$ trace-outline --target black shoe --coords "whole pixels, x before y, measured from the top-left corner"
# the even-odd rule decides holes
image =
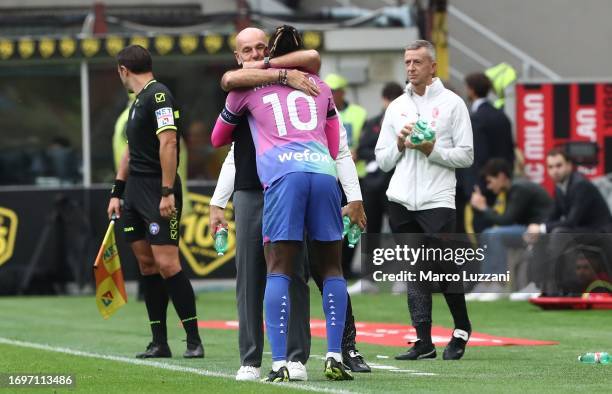
[[[276,372],[272,370],[269,373],[267,377],[261,380],[263,382],[271,382],[275,383],[282,382],[288,382],[290,381],[288,369],[287,368],[283,366],[277,371]]]
[[[443,353],[443,360],[458,360],[462,358],[465,352],[465,348],[472,332],[458,329],[454,329],[451,340],[446,347]]]
[[[187,348],[183,355],[183,357],[188,359],[197,358],[204,358],[204,349],[202,343],[193,343],[187,342]]]
[[[363,373],[364,372],[371,372],[371,368],[369,366],[365,361],[363,357],[354,347],[342,353],[343,363],[353,372]]]
[[[171,351],[167,343],[160,344],[152,342],[150,342],[145,351],[136,355],[136,358],[171,358],[172,356]]]
[[[408,349],[409,350],[404,353],[395,356],[395,360],[411,360],[432,359],[436,359],[436,350],[434,345],[430,343],[425,343],[421,340],[417,340],[414,344],[412,348]]]
[[[325,363],[324,373],[328,380],[340,381],[345,380],[354,380],[352,374],[348,371],[346,366],[342,363],[338,362],[332,357],[328,357]]]

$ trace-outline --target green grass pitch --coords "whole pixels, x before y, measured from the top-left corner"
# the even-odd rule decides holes
[[[560,311],[544,312],[526,303],[497,302],[489,303],[472,303],[468,305],[475,331],[495,335],[559,341],[560,345],[529,347],[469,347],[463,360],[456,362],[442,361],[440,347],[437,360],[414,362],[395,361],[392,356],[403,349],[363,344],[358,347],[368,361],[377,365],[371,374],[357,374],[354,382],[327,382],[322,374],[323,360],[313,356],[308,363],[309,382],[277,385],[233,381],[234,375],[239,366],[236,331],[202,330],[207,355],[204,360],[185,360],[180,356],[184,350],[183,334],[172,306],[169,311],[169,336],[174,358],[139,364],[132,356],[143,349],[150,340],[144,304],[132,300],[107,322],[98,315],[93,297],[42,297],[0,298],[0,373],[70,373],[76,376],[76,388],[0,388],[0,392],[36,393],[47,392],[119,393],[232,392],[275,392],[279,393],[315,391],[369,393],[410,392],[476,393],[485,392],[608,392],[612,386],[612,365],[581,365],[576,358],[584,351],[612,351],[612,311]],[[379,294],[354,296],[353,305],[358,320],[367,321],[409,323],[405,296]],[[233,291],[198,293],[199,320],[232,320],[237,318]],[[434,324],[452,327],[452,322],[443,299],[439,296],[434,299]],[[320,296],[313,290],[311,296],[312,318],[322,318]],[[313,338],[312,355],[324,355],[325,340]],[[263,374],[270,368],[270,354],[264,354]]]

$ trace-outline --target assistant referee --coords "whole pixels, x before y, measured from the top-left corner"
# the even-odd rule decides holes
[[[120,215],[122,208],[119,200],[124,197],[123,217],[122,221],[124,234],[137,258],[144,285],[144,295],[153,338],[145,351],[135,356],[139,358],[172,357],[167,341],[166,312],[170,297],[187,335],[187,349],[184,354],[184,358],[204,358],[204,350],[198,331],[194,291],[190,282],[181,269],[178,250],[180,217],[182,205],[181,184],[177,171],[179,159],[179,111],[172,95],[167,87],[154,79],[150,53],[140,45],[130,45],[119,52],[117,56],[119,78],[127,90],[137,95],[129,111],[127,130],[128,146],[120,164],[107,211],[109,215]]]

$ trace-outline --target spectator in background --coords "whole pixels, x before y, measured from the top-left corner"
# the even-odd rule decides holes
[[[486,245],[487,249],[482,269],[483,273],[492,274],[505,273],[508,268],[507,263],[507,247],[519,247],[523,245],[522,235],[526,230],[529,223],[543,220],[549,216],[552,206],[552,200],[544,188],[532,182],[525,180],[513,180],[512,167],[505,159],[497,158],[488,161],[482,171],[486,184],[487,189],[497,196],[504,192],[507,198],[504,213],[499,213],[488,207],[485,197],[477,186],[471,197],[470,203],[477,217],[480,217],[487,227],[482,234],[481,245]],[[484,282],[477,285],[472,292],[466,296],[466,300],[492,301],[502,298],[505,287],[500,283]]]
[[[491,82],[484,73],[475,73],[467,75],[465,79],[468,98],[470,105],[470,117],[472,125],[474,142],[474,164],[469,168],[457,171],[458,182],[457,191],[457,209],[459,209],[459,228],[460,232],[466,227],[463,218],[463,208],[472,194],[475,185],[479,185],[484,190],[484,185],[479,179],[480,172],[489,159],[496,158],[503,158],[513,167],[515,158],[512,131],[510,120],[504,112],[496,108],[488,101],[487,97],[491,89]],[[488,204],[492,204],[495,199],[493,194],[485,192]],[[483,225],[476,220],[473,227],[477,233],[482,229]]]
[[[575,272],[579,293],[612,293],[612,284],[610,278],[606,272],[599,256],[592,254],[588,256],[585,254],[579,254],[576,259],[575,264]]]
[[[563,148],[557,147],[548,152],[546,160],[548,174],[555,183],[555,193],[553,214],[546,220],[529,224],[524,239],[531,244],[535,244],[542,234],[553,234],[543,242],[539,242],[534,250],[532,278],[540,286],[544,285],[543,291],[548,294],[555,291],[552,274],[554,268],[549,262],[556,263],[556,257],[561,256],[568,246],[576,242],[585,243],[597,242],[597,238],[592,235],[585,237],[560,236],[560,234],[589,234],[611,232],[612,218],[609,207],[596,186],[581,174],[576,171],[570,158]]]
[[[608,205],[599,191],[594,184],[581,174],[575,171],[572,161],[563,148],[553,148],[547,155],[546,161],[548,173],[555,183],[555,193],[554,210],[551,217],[547,221],[530,224],[527,231],[531,239],[537,239],[538,234],[547,233],[596,233],[609,231],[612,218]]]
[[[382,110],[380,114],[375,117],[368,120],[365,124],[359,142],[357,152],[357,159],[366,163],[365,169],[366,173],[361,182],[362,186],[365,212],[368,219],[368,224],[367,231],[370,233],[380,233],[383,219],[388,203],[386,193],[393,171],[386,173],[379,168],[376,162],[375,149],[385,112],[391,102],[403,94],[404,90],[400,85],[394,82],[390,82],[384,85],[382,92]],[[349,294],[378,290],[372,282],[360,280],[349,288]]]
[[[340,75],[331,73],[323,80],[331,88],[334,101],[341,120],[347,132],[347,139],[349,148],[357,169],[357,173],[360,180],[365,176],[365,162],[361,160],[357,160],[357,151],[361,133],[367,117],[367,113],[364,108],[356,104],[347,102],[345,95],[345,90],[348,86],[348,81]],[[354,276],[351,269],[351,264],[355,252],[355,248],[348,248],[347,243],[343,243],[342,258],[342,267],[346,278],[349,279]],[[346,198],[344,196],[343,203]]]

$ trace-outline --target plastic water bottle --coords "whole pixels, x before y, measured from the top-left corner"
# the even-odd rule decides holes
[[[216,228],[214,238],[214,247],[217,253],[217,255],[222,256],[227,251],[228,247],[228,229],[220,224]]]
[[[348,234],[350,227],[351,224],[350,219],[346,214],[344,217],[343,215],[343,234],[342,236],[343,238]]]
[[[425,141],[432,141],[435,137],[435,133],[429,126],[427,122],[423,120],[420,120],[415,123],[410,138],[411,142],[416,145],[423,143]]]
[[[348,244],[349,248],[354,248],[357,243],[359,242],[361,235],[361,229],[357,224],[353,224],[348,231],[347,236]]]
[[[579,356],[578,359],[581,363],[592,364],[610,364],[610,355],[606,352],[589,352]]]

